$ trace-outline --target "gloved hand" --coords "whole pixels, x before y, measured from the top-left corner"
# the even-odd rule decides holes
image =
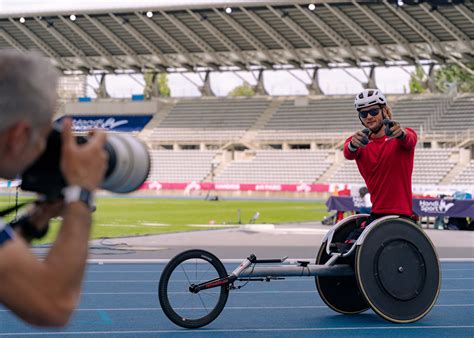
[[[370,130],[366,128],[367,129],[361,130],[363,131],[358,131],[353,135],[351,140],[349,144],[349,150],[353,151],[354,152],[359,148],[364,147],[369,143],[369,139],[368,136],[370,132]]]
[[[384,130],[385,135],[391,137],[401,139],[405,136],[405,133],[398,122],[387,119],[384,119],[383,121],[384,127],[385,125]]]
[[[363,145],[367,145],[369,142],[369,137],[368,137],[370,133],[370,130],[367,128],[366,128],[362,130],[362,132],[364,135],[362,139],[362,141]]]

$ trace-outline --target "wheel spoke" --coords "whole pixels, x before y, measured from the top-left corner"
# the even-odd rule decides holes
[[[207,309],[206,305],[205,305],[203,300],[200,294],[198,294],[199,298],[201,302],[201,303],[206,311],[208,314],[209,312]]]
[[[201,273],[199,277],[204,276],[208,273],[212,266],[213,265],[209,264],[207,270],[202,273]],[[200,281],[201,279],[202,278],[197,279],[199,278],[196,278],[196,281]],[[213,278],[209,278],[207,279],[211,279]]]
[[[180,266],[185,275],[186,278],[190,286],[192,284],[183,266],[185,264],[180,264]]]

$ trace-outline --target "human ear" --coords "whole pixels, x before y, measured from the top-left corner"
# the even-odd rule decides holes
[[[24,122],[18,122],[9,128],[6,132],[5,142],[5,146],[6,156],[14,159],[18,158],[19,155],[25,151],[26,146],[30,143],[31,133],[31,127],[28,123]]]

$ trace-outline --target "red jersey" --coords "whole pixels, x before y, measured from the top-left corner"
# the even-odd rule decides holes
[[[364,148],[360,148],[355,152],[350,152],[348,145],[352,138],[351,136],[345,141],[344,148],[344,155],[346,159],[351,160],[355,159],[360,173],[365,181],[368,189],[371,195],[372,207],[372,213],[412,215],[412,184],[411,186],[415,147],[417,142],[417,135],[415,131],[409,128],[404,128],[406,135],[403,139],[390,138],[385,135],[379,138],[370,137],[370,141]]]

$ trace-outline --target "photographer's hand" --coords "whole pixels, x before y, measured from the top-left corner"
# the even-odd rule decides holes
[[[61,134],[62,140],[62,145],[61,168],[63,174],[68,185],[72,186],[76,185],[91,191],[95,190],[102,182],[106,171],[107,159],[107,155],[104,147],[106,136],[104,132],[98,131],[91,132],[88,142],[82,145],[78,145],[71,129],[72,125],[71,119],[68,118],[63,120],[63,129]]]
[[[41,238],[47,233],[48,229],[49,221],[53,218],[61,215],[65,203],[62,200],[58,200],[53,202],[36,202],[27,213],[12,224],[20,235],[29,243],[32,239]]]

